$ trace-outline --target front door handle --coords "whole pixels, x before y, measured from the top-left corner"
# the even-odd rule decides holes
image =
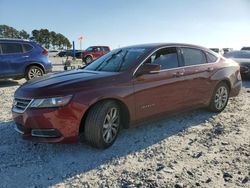
[[[175,72],[173,75],[176,77],[180,77],[184,75],[184,72]]]
[[[206,70],[209,72],[211,72],[215,69],[211,67],[210,67]]]

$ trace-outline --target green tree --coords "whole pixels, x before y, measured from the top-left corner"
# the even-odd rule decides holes
[[[17,30],[12,27],[5,25],[0,25],[0,37],[3,38],[20,38],[19,33]]]
[[[53,48],[54,50],[57,44],[57,42],[56,33],[54,31],[51,31],[50,34],[50,41]]]
[[[20,30],[22,31],[19,31],[19,37],[23,39],[29,39],[30,35],[24,30]]]
[[[46,48],[49,49],[50,47],[50,42],[51,44],[50,38],[51,40],[50,35],[50,33],[48,29],[41,29],[40,32],[39,36],[41,44]]]

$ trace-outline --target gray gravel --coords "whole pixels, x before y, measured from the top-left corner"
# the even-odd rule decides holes
[[[227,108],[220,114],[210,113],[202,109],[184,113],[152,122],[146,123],[142,126],[122,131],[114,145],[106,150],[98,150],[84,144],[63,145],[39,144],[28,141],[22,140],[19,134],[14,131],[14,124],[11,118],[11,108],[13,93],[23,81],[0,81],[0,183],[0,187],[119,187],[216,187],[250,187],[250,81],[245,81],[241,94],[237,97],[230,100]]]

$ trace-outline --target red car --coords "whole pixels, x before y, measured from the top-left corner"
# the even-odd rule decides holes
[[[90,46],[92,47],[88,47],[82,54],[82,61],[87,65],[89,64],[94,60],[100,57],[109,52],[110,52],[110,48],[107,46]]]
[[[221,112],[226,106],[229,98],[238,95],[242,84],[239,65],[233,61],[225,58],[205,48],[197,46],[184,44],[149,44],[126,47],[114,50],[96,60],[85,68],[50,75],[30,81],[17,89],[12,110],[13,118],[16,123],[16,130],[26,138],[41,142],[73,142],[78,140],[79,135],[83,135],[85,140],[93,146],[103,148],[111,146],[117,137],[120,128],[127,128],[143,121],[172,112],[177,112],[181,110],[205,107],[215,112]]]

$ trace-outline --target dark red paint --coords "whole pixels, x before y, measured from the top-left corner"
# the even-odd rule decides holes
[[[192,66],[188,67],[183,67],[157,72],[157,67],[155,67],[156,73],[152,74],[145,74],[138,76],[134,76],[134,72],[140,64],[150,53],[159,48],[171,46],[178,47],[183,46],[201,49],[206,52],[210,50],[200,47],[181,44],[153,44],[147,46],[152,49],[138,61],[133,64],[129,70],[117,73],[88,71],[80,69],[48,76],[43,78],[32,81],[20,87],[15,93],[15,97],[24,98],[40,98],[60,96],[73,95],[71,102],[66,106],[59,108],[31,109],[28,108],[25,112],[21,114],[13,112],[13,118],[15,122],[25,126],[24,137],[41,142],[72,142],[77,141],[79,134],[80,127],[84,124],[83,120],[87,113],[88,109],[97,102],[103,100],[112,100],[119,101],[127,110],[129,115],[128,117],[129,125],[132,126],[140,122],[162,114],[176,112],[180,110],[207,106],[212,96],[214,89],[219,82],[224,81],[229,85],[231,90],[230,95],[235,97],[239,93],[241,86],[241,80],[239,77],[239,65],[231,60],[227,60],[220,56],[218,62]],[[60,132],[62,136],[58,138],[46,138],[48,139],[30,137],[30,130],[37,128],[56,128]]]

